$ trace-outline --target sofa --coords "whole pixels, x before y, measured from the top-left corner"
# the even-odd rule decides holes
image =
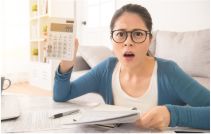
[[[204,29],[202,30],[194,31],[180,32],[166,31],[162,31],[158,30],[153,32],[153,38],[150,46],[150,50],[153,55],[157,57],[162,58],[169,59],[175,61],[184,71],[209,90],[210,88],[210,29]],[[79,46],[78,55],[76,59],[76,65],[74,66],[74,70],[72,74],[71,80],[76,79],[88,71],[99,63],[103,60],[110,56],[114,56],[113,51],[108,48],[104,46]],[[96,97],[91,97],[94,98]]]

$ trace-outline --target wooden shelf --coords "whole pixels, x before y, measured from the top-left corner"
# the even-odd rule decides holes
[[[46,19],[50,16],[47,14],[45,15],[35,16],[30,18],[31,21],[36,21],[40,19]]]
[[[43,38],[39,38],[41,39],[33,39],[29,41],[31,42],[43,42],[47,39]]]
[[[33,49],[38,49],[38,59],[36,60],[35,61],[41,62],[45,62],[47,61],[43,59],[46,59],[45,55],[46,53],[46,49],[45,48],[47,47],[45,42],[47,38],[43,31],[44,29],[46,34],[47,33],[48,25],[48,21],[49,17],[48,10],[50,9],[49,4],[52,0],[30,0],[30,20],[29,18],[30,24],[30,42],[29,40],[31,55],[31,61],[34,61],[34,60],[33,55]],[[43,28],[46,27],[45,29]]]
[[[48,90],[52,90],[53,89],[53,85],[55,73],[55,71],[57,68],[59,63],[55,60],[51,60],[46,57],[47,55],[47,42],[50,25],[51,24],[49,24],[52,18],[57,17],[65,18],[70,15],[68,14],[70,10],[73,6],[72,7],[73,3],[72,0],[29,0],[29,16],[29,20],[28,20],[30,24],[29,28],[30,30],[30,37],[29,41],[30,49],[27,51],[30,51],[31,71],[31,73],[30,84],[34,86]],[[38,56],[33,56],[36,55]]]

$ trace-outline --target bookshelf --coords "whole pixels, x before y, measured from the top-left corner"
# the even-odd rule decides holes
[[[30,0],[30,6],[29,4],[30,14],[30,53],[31,69],[31,73],[30,84],[44,89],[51,90],[53,85],[53,80],[55,68],[56,68],[57,64],[53,64],[51,60],[47,61],[46,54],[48,30],[49,25],[48,22],[50,18],[50,12],[49,14],[50,4],[51,0]]]
[[[47,32],[49,15],[48,8],[49,10],[48,3],[49,0],[31,0],[30,3],[30,60],[36,62],[48,62],[46,61],[45,52],[46,46]]]
[[[58,60],[53,60],[47,59],[47,43],[49,27],[50,20],[56,17],[59,18],[59,17],[64,18],[73,18],[72,14],[74,14],[74,9],[73,9],[75,2],[74,0],[30,0],[29,4],[30,14],[30,41],[29,46],[30,44],[30,51],[31,71],[30,84],[37,87],[49,90],[53,90],[53,83],[54,79],[55,71],[58,66],[59,62]]]

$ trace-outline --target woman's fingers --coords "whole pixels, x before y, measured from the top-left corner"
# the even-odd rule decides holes
[[[168,110],[165,106],[157,106],[153,108],[149,111],[141,116],[139,120],[138,120],[136,124],[141,127],[144,128],[156,129],[161,130],[166,129],[164,128],[168,127],[170,120],[170,114]]]
[[[149,128],[151,123],[153,123],[153,119],[154,115],[155,114],[153,110],[151,111],[150,111],[144,114],[141,118],[141,123],[145,128]]]
[[[140,119],[136,121],[136,125],[142,128],[148,128],[148,126],[147,126],[150,121],[151,123],[151,115],[150,117],[149,113],[145,113],[141,115]]]
[[[74,46],[75,44],[74,49],[74,59],[76,57],[79,44],[78,40],[79,39],[75,38],[75,42]]]
[[[75,38],[74,50],[73,53],[74,51],[73,55],[73,59],[69,61],[65,60],[62,60],[60,64],[60,72],[63,73],[64,73],[70,70],[70,68],[72,68],[73,67],[75,63],[75,59],[76,57],[79,44],[78,40],[79,39]]]
[[[148,128],[158,129],[159,130],[163,130],[166,126],[166,125],[163,118],[161,117],[163,116],[157,116],[155,115],[151,122],[149,124]]]

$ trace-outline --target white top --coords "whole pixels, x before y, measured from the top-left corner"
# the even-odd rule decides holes
[[[155,62],[155,64],[149,86],[145,93],[142,96],[138,97],[133,97],[128,95],[121,87],[119,76],[120,72],[120,66],[122,66],[118,63],[115,67],[112,77],[112,89],[114,101],[115,106],[116,105],[130,107],[135,107],[139,110],[143,112],[145,112],[149,110],[151,108],[157,105],[158,101],[158,94],[157,77],[157,62]]]

